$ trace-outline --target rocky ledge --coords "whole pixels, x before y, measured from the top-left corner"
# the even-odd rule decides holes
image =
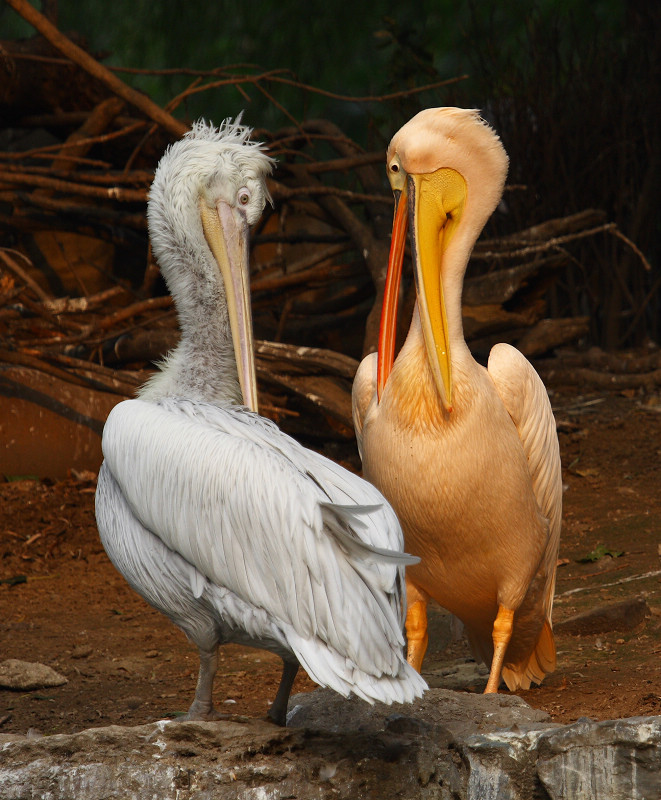
[[[250,800],[390,798],[410,799],[541,800],[597,798],[647,800],[661,796],[661,716],[598,722],[584,719],[570,725],[557,725],[513,695],[486,696],[433,689],[412,706],[370,707],[359,701],[347,701],[323,690],[291,698],[288,729],[279,729],[264,721],[237,717],[213,723],[161,722],[129,728],[115,726],[85,730],[76,734],[33,737],[0,735],[0,800],[34,799],[105,800],[133,798],[167,800]]]

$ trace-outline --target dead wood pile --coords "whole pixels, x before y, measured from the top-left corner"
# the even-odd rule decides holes
[[[0,43],[0,199],[0,370],[20,366],[64,382],[123,397],[131,396],[178,337],[174,312],[148,248],[145,215],[147,193],[155,165],[166,146],[189,127],[170,114],[182,97],[165,110],[131,88],[63,34],[24,0],[7,0],[42,34],[28,41]],[[326,437],[351,438],[350,385],[361,354],[375,347],[389,245],[392,201],[384,176],[383,152],[365,152],[328,120],[292,121],[291,127],[274,132],[256,129],[255,135],[267,141],[278,163],[270,188],[274,203],[254,230],[252,288],[261,407],[291,432]],[[482,239],[475,249],[464,290],[464,321],[467,340],[479,354],[496,341],[509,341],[534,358],[587,335],[587,317],[550,318],[546,293],[571,261],[571,241],[617,232],[598,210],[590,210],[503,237]],[[571,363],[565,357],[564,378],[587,381],[620,368],[611,362]],[[260,85],[265,76],[226,74],[220,71],[196,76],[191,91],[223,83]],[[625,385],[658,383],[660,362],[645,364],[642,377],[626,372],[618,377]],[[404,300],[405,312],[413,306],[413,287],[409,284]],[[548,376],[558,363],[543,368]],[[409,317],[402,312],[402,332]]]

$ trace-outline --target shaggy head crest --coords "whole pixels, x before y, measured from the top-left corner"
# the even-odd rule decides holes
[[[168,147],[157,167],[151,195],[167,190],[167,185],[174,178],[178,184],[188,175],[196,181],[203,180],[218,172],[222,172],[226,179],[241,181],[241,176],[263,182],[265,177],[272,171],[275,160],[267,154],[267,147],[264,143],[250,140],[252,129],[241,123],[242,111],[234,120],[227,118],[217,127],[203,119],[197,120],[181,139]],[[265,197],[270,200],[266,192]]]
[[[185,133],[182,142],[190,142],[205,143],[221,145],[226,152],[231,153],[240,162],[248,163],[252,161],[263,174],[267,174],[272,170],[275,160],[268,155],[265,143],[251,140],[252,128],[242,124],[243,112],[240,112],[234,120],[228,117],[217,127],[202,118],[193,123],[190,130]]]
[[[234,144],[264,151],[265,147],[264,143],[249,140],[253,129],[242,124],[243,112],[240,112],[234,120],[228,117],[217,127],[202,118],[193,123],[190,130],[184,134],[184,139],[192,139],[229,144]]]

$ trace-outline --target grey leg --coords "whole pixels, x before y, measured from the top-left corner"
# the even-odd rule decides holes
[[[214,678],[217,670],[218,656],[218,648],[214,647],[211,651],[199,650],[200,661],[199,675],[194,700],[184,718],[186,720],[211,720],[226,719],[227,715],[220,714],[214,707],[212,696]]]
[[[290,693],[299,668],[298,662],[294,661],[283,661],[283,670],[281,679],[275,699],[267,713],[268,718],[277,725],[286,726],[286,721],[288,702]]]

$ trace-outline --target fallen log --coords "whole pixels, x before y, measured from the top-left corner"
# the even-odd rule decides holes
[[[510,299],[535,276],[559,270],[567,265],[569,260],[567,256],[560,254],[538,259],[511,267],[495,270],[478,276],[465,279],[462,297],[463,305],[474,306],[505,303]]]
[[[553,362],[546,364],[540,362],[537,366],[537,370],[545,383],[557,385],[574,385],[596,389],[605,390],[643,389],[653,393],[661,384],[661,368],[650,372],[630,374],[618,374],[603,372],[583,367],[564,367],[561,363]]]
[[[128,383],[124,380],[120,380],[112,371],[108,370],[103,374],[99,374],[99,370],[81,369],[66,369],[53,365],[34,353],[0,350],[0,364],[10,364],[31,369],[70,384],[123,396],[128,396],[134,393],[137,383]]]
[[[474,258],[486,258],[491,251],[496,252],[511,250],[516,250],[527,244],[544,242],[576,233],[581,233],[586,230],[600,226],[606,221],[606,215],[604,211],[599,209],[586,209],[580,212],[560,218],[554,218],[497,239],[483,239],[477,242],[473,254]]]
[[[278,342],[262,341],[258,340],[254,343],[257,360],[263,360],[265,364],[272,363],[285,363],[289,369],[306,372],[321,372],[342,377],[352,382],[359,364],[357,360],[338,352],[319,348],[289,345]]]
[[[651,372],[661,368],[661,348],[643,355],[632,352],[607,352],[597,347],[592,347],[583,353],[572,350],[560,350],[556,354],[561,363],[567,367],[588,367],[604,371],[623,374]]]
[[[27,173],[0,169],[0,191],[7,191],[7,187],[1,184],[7,184],[25,189],[40,189],[63,194],[69,197],[84,197],[104,201],[108,200],[129,203],[146,203],[148,191],[140,189],[131,189],[120,186],[100,187],[77,182],[73,180],[65,180]]]
[[[530,357],[542,355],[558,347],[587,335],[589,331],[589,317],[575,317],[573,318],[554,318],[541,320],[523,334],[517,342],[517,347],[525,356]]]
[[[95,137],[104,132],[124,108],[124,101],[116,97],[109,97],[98,104],[90,113],[78,129],[71,134],[62,145],[63,155],[52,162],[53,170],[71,171],[75,165],[75,159],[87,155]]]
[[[344,354],[326,349],[294,345],[271,341],[255,340],[255,354],[257,362],[264,373],[272,369],[293,374],[325,374],[332,375],[352,381],[358,366],[358,361]],[[143,361],[154,362],[160,360],[178,343],[179,333],[177,328],[137,331],[104,341],[101,349],[105,364],[116,364]],[[64,348],[65,355],[76,358],[83,355],[91,356],[92,350],[86,350],[85,345],[69,345]]]
[[[531,303],[520,311],[509,311],[496,303],[472,306],[466,305],[462,307],[464,332],[466,340],[470,341],[495,333],[513,329],[526,328],[536,323],[545,314],[546,306],[544,299],[538,299],[535,303]]]
[[[107,302],[118,298],[127,293],[125,288],[120,286],[115,286],[92,295],[81,297],[66,297],[43,301],[44,309],[54,315],[65,314],[83,313],[97,308]]]
[[[320,375],[299,375],[284,374],[271,370],[265,370],[258,362],[257,369],[258,377],[267,382],[286,389],[303,398],[317,408],[328,414],[342,424],[346,430],[345,437],[353,438],[353,429],[351,395],[350,386],[342,386],[332,377]]]

